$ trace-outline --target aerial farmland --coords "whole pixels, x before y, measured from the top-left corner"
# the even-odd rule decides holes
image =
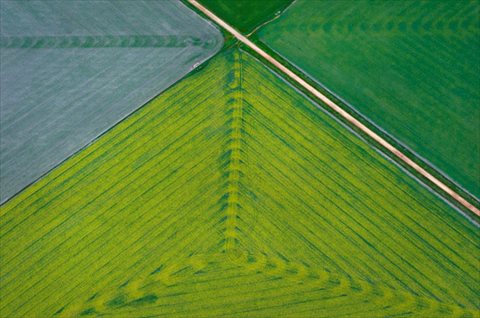
[[[480,317],[480,1],[448,1],[214,0],[102,1],[0,0],[0,142],[0,317],[360,317]]]

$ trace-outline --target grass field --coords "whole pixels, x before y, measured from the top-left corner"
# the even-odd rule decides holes
[[[213,58],[205,68],[171,88],[45,177],[1,207],[0,230],[0,297],[0,316],[47,317],[98,316],[130,317],[161,316],[222,316],[249,317],[294,316],[362,316],[375,317],[400,314],[433,317],[449,316],[478,317],[479,271],[479,229],[315,106],[253,58],[240,50],[228,50]]]
[[[0,132],[1,136],[0,159],[0,202],[3,202],[34,181],[87,144],[129,114],[191,71],[194,65],[204,61],[219,50],[223,43],[221,33],[178,1],[2,1],[0,8],[0,55],[2,72],[0,78]]]
[[[294,0],[273,0],[263,1],[241,0],[232,0],[228,1],[222,0],[200,0],[199,2],[242,33],[251,33],[256,27],[270,19],[274,18],[279,11],[283,11]]]
[[[296,65],[389,133],[428,160],[471,193],[480,197],[480,171],[477,166],[480,161],[480,128],[477,123],[480,116],[480,79],[478,75],[480,71],[480,6],[478,1],[338,1],[312,1],[298,0],[277,19],[259,31],[259,38],[277,52]]]

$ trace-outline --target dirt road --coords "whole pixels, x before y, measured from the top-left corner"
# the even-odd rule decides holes
[[[219,25],[230,33],[243,43],[259,54],[283,73],[295,81],[319,99],[325,104],[331,108],[349,122],[362,131],[377,142],[387,150],[392,153],[421,175],[426,178],[462,205],[478,216],[480,216],[480,210],[466,200],[460,195],[435,177],[421,167],[384,139],[364,125],[316,89],[279,62],[256,45],[243,35],[222,20],[195,0],[189,0],[190,3]]]

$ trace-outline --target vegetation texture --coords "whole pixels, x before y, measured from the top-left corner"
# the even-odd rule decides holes
[[[214,13],[239,31],[245,33],[250,33],[261,24],[277,16],[277,13],[283,11],[294,0],[273,0],[263,1],[241,0],[199,0],[199,2]]]
[[[480,198],[480,127],[478,123],[480,116],[480,54],[480,1],[474,1],[314,1],[298,0],[278,19],[260,30],[260,39],[323,85],[436,166],[474,195]]]
[[[204,316],[265,317],[331,317],[344,316],[382,317],[390,315],[437,317],[447,316],[478,317],[479,301],[479,239],[478,228],[375,151],[246,53],[234,49],[218,55],[202,70],[176,85],[138,111],[34,185],[2,206],[0,223],[1,301],[0,316],[44,317],[107,316],[119,317]]]
[[[223,42],[220,32],[178,1],[59,1],[53,0],[31,1],[0,1],[0,58],[1,62],[0,127],[1,142],[0,155],[0,202],[3,202],[34,181],[90,142],[130,113],[191,71],[193,67],[218,51]]]

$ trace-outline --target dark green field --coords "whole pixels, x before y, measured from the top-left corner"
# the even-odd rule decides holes
[[[259,31],[260,38],[272,48],[369,118],[375,123],[429,161],[476,196],[480,196],[480,124],[480,101],[480,2],[476,1],[313,1],[298,0],[276,20]]]

